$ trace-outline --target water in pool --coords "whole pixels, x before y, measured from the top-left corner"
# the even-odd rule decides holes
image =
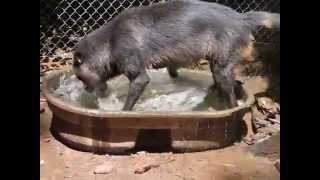
[[[132,110],[137,111],[213,111],[227,108],[227,103],[214,92],[208,90],[212,82],[211,76],[209,75],[204,76],[199,73],[194,73],[187,71],[183,71],[179,72],[179,77],[174,79],[170,78],[170,77],[165,69],[159,70],[149,70],[148,73],[151,79],[150,82]],[[55,95],[59,96],[67,101],[71,101],[83,107],[93,109],[98,109],[104,111],[120,111],[124,105],[128,91],[129,86],[129,82],[126,77],[120,76],[109,81],[108,82],[108,96],[104,98],[97,98],[94,94],[88,93],[84,90],[82,82],[77,79],[74,75],[64,75],[60,77],[60,84],[54,91]]]

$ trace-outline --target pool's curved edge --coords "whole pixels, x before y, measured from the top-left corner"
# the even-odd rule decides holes
[[[177,119],[182,118],[218,118],[232,115],[234,113],[251,107],[254,102],[254,95],[247,89],[243,85],[244,92],[246,93],[247,97],[246,101],[242,105],[235,107],[231,109],[224,110],[211,112],[209,111],[201,111],[179,112],[175,112],[171,111],[167,112],[165,111],[157,112],[151,111],[153,112],[143,111],[145,112],[123,111],[101,112],[101,111],[89,109],[84,108],[75,106],[70,106],[60,99],[55,97],[50,93],[49,88],[48,82],[55,76],[59,75],[67,71],[55,71],[57,72],[52,72],[45,77],[44,78],[42,86],[42,91],[44,95],[47,100],[52,106],[56,106],[67,111],[71,113],[76,113],[85,116],[101,118],[138,118],[142,116],[146,118],[168,118],[168,117]],[[210,73],[202,72],[197,72],[198,73],[202,73],[207,75]],[[71,71],[66,70],[69,72]]]

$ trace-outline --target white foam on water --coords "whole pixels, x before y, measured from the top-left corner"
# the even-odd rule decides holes
[[[203,101],[206,94],[198,91],[194,88],[192,89],[188,89],[184,91],[168,94],[158,95],[143,99],[138,101],[133,110],[140,111],[185,111],[190,110],[196,106]],[[109,94],[109,96],[105,98],[98,98],[98,104],[99,108],[105,110],[110,111],[121,110],[125,103],[119,99],[116,92]],[[156,91],[155,89],[151,91]]]
[[[81,81],[78,80],[75,75],[70,76],[62,75],[60,78],[60,82],[59,87],[55,90],[55,94],[65,99],[68,99],[75,102],[79,100],[81,96],[81,95],[85,93],[84,87]]]
[[[161,95],[156,97],[150,98],[140,103],[138,103],[135,109],[138,111],[144,110],[157,111],[185,111],[193,109],[195,107],[203,101],[206,94],[202,92],[197,91],[196,87],[191,89],[188,89],[184,91],[173,93],[166,95]]]
[[[109,111],[113,111],[120,110],[123,108],[124,104],[124,102],[123,102],[118,98],[116,93],[110,93],[112,94],[108,94],[110,95],[104,98],[98,98],[98,107],[103,110]]]
[[[161,77],[161,76],[149,84],[140,98],[134,107],[133,111],[189,111],[196,107],[203,102],[208,92],[202,87],[196,87],[192,84],[172,80],[168,77]],[[62,98],[76,103],[88,108],[86,104],[90,104],[95,103],[95,109],[99,109],[105,111],[118,111],[122,109],[124,105],[127,94],[127,89],[123,88],[129,85],[121,82],[120,80],[110,85],[110,92],[106,98],[97,98],[96,96],[85,91],[82,82],[77,79],[75,75],[68,76],[64,75],[60,77],[60,86],[53,92]],[[211,107],[207,107],[207,110],[215,110]]]

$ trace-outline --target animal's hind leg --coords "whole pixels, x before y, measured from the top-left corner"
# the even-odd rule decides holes
[[[177,68],[174,66],[169,66],[168,65],[167,70],[171,78],[175,78],[179,76],[178,75]]]
[[[217,64],[214,68],[214,74],[213,74],[216,85],[215,85],[224,97],[228,97],[231,107],[236,107],[237,105],[235,90],[235,84],[236,84],[233,73],[233,64],[230,64],[224,67],[221,67]]]

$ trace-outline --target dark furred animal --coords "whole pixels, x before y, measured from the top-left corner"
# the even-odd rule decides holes
[[[210,3],[193,0],[180,0],[156,4],[152,6],[148,6],[136,8],[132,8],[125,10],[111,21],[90,34],[79,42],[74,53],[74,69],[77,76],[85,85],[87,90],[101,92],[107,88],[106,81],[111,78],[123,74],[129,79],[130,83],[128,95],[123,110],[131,110],[149,82],[150,79],[146,71],[147,68],[167,68],[169,75],[173,78],[178,76],[177,68],[187,66],[203,58],[209,61],[215,85],[229,100],[232,107],[236,106],[235,83],[233,72],[233,68],[241,59],[249,57],[252,52],[252,44],[253,38],[252,33],[257,27],[262,26],[269,28],[276,28],[280,29],[280,15],[266,12],[250,12],[241,14],[227,7],[214,3]]]

